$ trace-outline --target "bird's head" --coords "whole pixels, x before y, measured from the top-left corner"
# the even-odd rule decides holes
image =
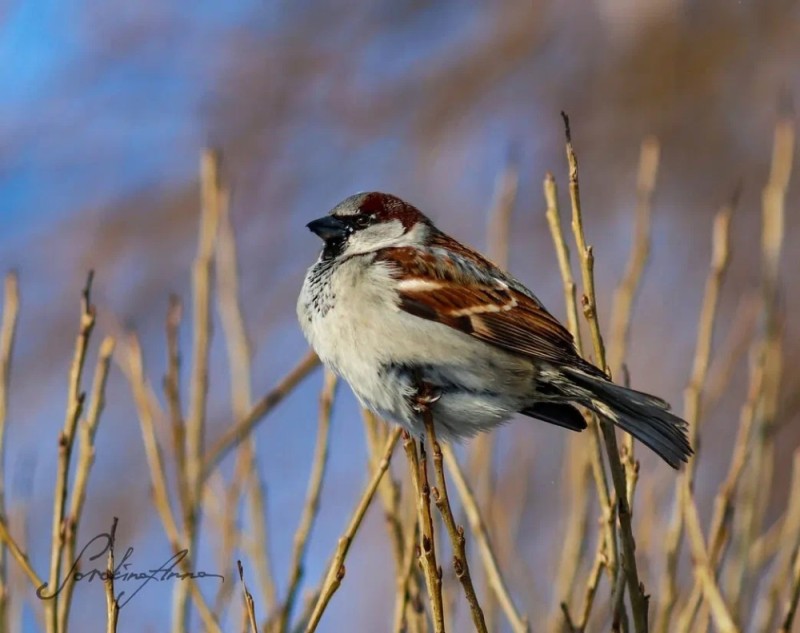
[[[397,197],[390,194],[375,192],[354,194],[335,206],[327,215],[308,223],[307,227],[325,242],[322,258],[331,259],[367,253],[390,247],[419,246],[425,244],[433,226],[430,220],[416,208]]]

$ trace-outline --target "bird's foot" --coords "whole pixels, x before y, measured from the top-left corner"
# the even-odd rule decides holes
[[[412,398],[412,408],[418,413],[422,413],[430,408],[431,405],[438,401],[441,397],[442,393],[434,387],[428,383],[423,382],[420,385],[416,393]]]

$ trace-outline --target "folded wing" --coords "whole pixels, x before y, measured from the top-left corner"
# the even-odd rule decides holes
[[[386,263],[398,282],[399,305],[401,309],[418,317],[441,323],[511,352],[554,363],[576,365],[594,374],[603,374],[577,355],[571,334],[558,322],[528,290],[476,253],[454,242],[443,244],[448,238],[442,235],[439,246],[435,245],[425,251],[408,247],[388,248],[379,254],[378,259]]]

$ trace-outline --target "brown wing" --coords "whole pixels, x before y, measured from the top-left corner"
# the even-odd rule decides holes
[[[511,280],[484,258],[443,235],[430,249],[423,251],[406,247],[386,249],[378,255],[378,260],[388,263],[398,283],[401,309],[418,317],[436,321],[464,332],[478,339],[515,353],[560,364],[585,364],[575,351],[572,336],[542,305],[535,297],[515,281]]]

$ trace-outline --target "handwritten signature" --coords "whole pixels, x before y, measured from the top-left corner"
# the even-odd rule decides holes
[[[163,582],[173,580],[193,580],[203,578],[215,578],[224,582],[224,576],[202,571],[187,571],[179,568],[189,551],[185,549],[177,552],[156,568],[144,570],[131,570],[132,564],[129,560],[133,557],[134,547],[128,547],[119,563],[111,570],[94,568],[84,572],[78,570],[82,559],[87,554],[89,561],[95,561],[114,549],[116,518],[111,532],[98,534],[85,545],[76,558],[69,571],[52,593],[48,593],[48,583],[44,583],[36,589],[36,596],[44,601],[56,598],[69,582],[91,582],[97,579],[105,583],[111,578],[115,582],[139,582],[138,586],[128,595],[126,591],[121,591],[116,597],[119,608],[123,607],[150,582]],[[93,555],[88,552],[95,544],[103,549]]]

